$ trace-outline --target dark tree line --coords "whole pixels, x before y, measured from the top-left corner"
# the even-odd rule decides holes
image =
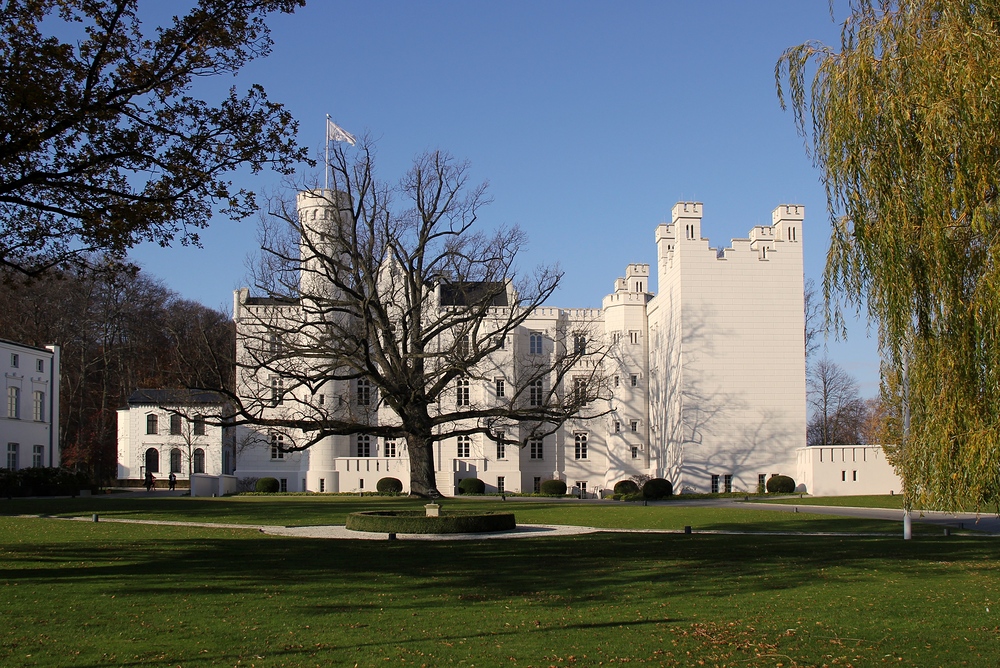
[[[232,387],[234,332],[231,321],[225,313],[179,297],[160,282],[134,269],[93,261],[94,270],[83,272],[57,272],[29,281],[9,271],[5,276],[0,294],[0,337],[38,347],[55,344],[61,347],[60,438],[63,465],[87,471],[99,482],[116,477],[116,412],[135,388]]]

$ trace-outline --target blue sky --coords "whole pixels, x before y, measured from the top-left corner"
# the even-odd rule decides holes
[[[395,182],[419,152],[441,148],[470,161],[475,178],[489,182],[494,203],[484,212],[483,225],[519,224],[531,238],[521,266],[558,263],[566,274],[553,306],[596,307],[629,262],[655,263],[654,230],[678,200],[704,201],[703,232],[716,247],[746,234],[752,225],[770,223],[770,211],[780,203],[805,204],[806,277],[820,281],[830,231],[823,187],[787,112],[781,112],[772,71],[783,49],[814,38],[836,46],[845,7],[831,19],[827,0],[600,2],[588,0],[507,1],[312,0],[304,10],[272,19],[274,53],[248,66],[237,79],[209,79],[198,86],[209,97],[233,85],[263,84],[272,99],[284,103],[300,123],[300,142],[322,155],[325,113],[354,135],[368,132],[377,139],[381,178]],[[234,223],[220,216],[203,235],[204,249],[139,246],[131,258],[180,294],[213,307],[231,308],[231,290],[245,283],[245,257],[255,250],[255,220]],[[878,357],[865,320],[850,322],[847,342],[828,341],[830,356],[858,378],[866,397],[877,393]],[[278,175],[238,176],[239,184],[264,193],[283,186]]]

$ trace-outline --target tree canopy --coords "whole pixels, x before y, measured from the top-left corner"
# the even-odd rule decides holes
[[[238,220],[256,210],[253,193],[235,187],[228,176],[240,166],[256,172],[268,166],[286,175],[305,155],[293,140],[297,125],[282,105],[271,102],[257,84],[241,95],[233,88],[216,104],[193,95],[191,86],[198,77],[237,73],[248,61],[268,54],[271,44],[265,18],[275,12],[291,12],[305,0],[196,0],[185,15],[173,17],[172,24],[152,30],[144,27],[138,0],[16,0],[0,3],[0,264],[32,275],[95,250],[118,255],[141,241],[198,243],[198,229],[205,227],[216,209]]]
[[[850,15],[843,25],[839,50],[812,41],[787,50],[776,65],[776,81],[782,106],[788,101],[825,184],[833,228],[824,281],[825,297],[836,304],[835,318],[844,306],[864,309],[877,324],[883,364],[882,399],[893,447],[886,450],[904,481],[907,503],[945,508],[967,505],[997,507],[1000,497],[1000,175],[1000,2],[960,0],[851,0]]]

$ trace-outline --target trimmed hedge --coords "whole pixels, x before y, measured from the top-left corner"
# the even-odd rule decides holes
[[[277,493],[280,489],[280,483],[276,478],[270,477],[264,477],[257,480],[255,491],[262,493]]]
[[[637,494],[641,491],[638,485],[635,481],[626,479],[618,482],[613,486],[613,494],[623,496]]]
[[[483,494],[486,488],[485,483],[481,480],[475,477],[468,478],[465,478],[460,481],[458,487],[460,494]]]
[[[550,479],[548,480],[543,480],[540,484],[540,493],[544,495],[557,496],[561,496],[566,494],[567,486],[566,481]]]
[[[379,480],[376,485],[376,489],[380,495],[396,495],[401,493],[403,489],[403,484],[399,479],[392,477],[386,477]]]
[[[31,467],[17,470],[0,469],[0,495],[5,497],[46,496],[77,496],[81,490],[90,490],[94,489],[89,477],[86,473],[73,471],[57,467]]]
[[[673,491],[671,482],[662,478],[652,478],[643,485],[642,492],[644,498],[649,499],[660,499],[672,496]]]
[[[514,513],[485,513],[450,511],[442,511],[438,517],[427,517],[424,511],[366,511],[347,514],[346,528],[355,531],[389,533],[443,534],[452,533],[480,533],[512,530],[516,528]]]
[[[793,478],[783,475],[773,475],[766,481],[766,489],[768,493],[793,493],[795,490],[796,484]]]

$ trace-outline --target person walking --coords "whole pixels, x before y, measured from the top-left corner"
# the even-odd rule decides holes
[[[152,491],[155,487],[155,479],[151,471],[147,471],[145,474],[145,480],[144,480],[146,491],[148,492]]]
[[[176,476],[174,472],[170,472],[168,480],[169,484],[169,490],[174,492],[176,484]]]

